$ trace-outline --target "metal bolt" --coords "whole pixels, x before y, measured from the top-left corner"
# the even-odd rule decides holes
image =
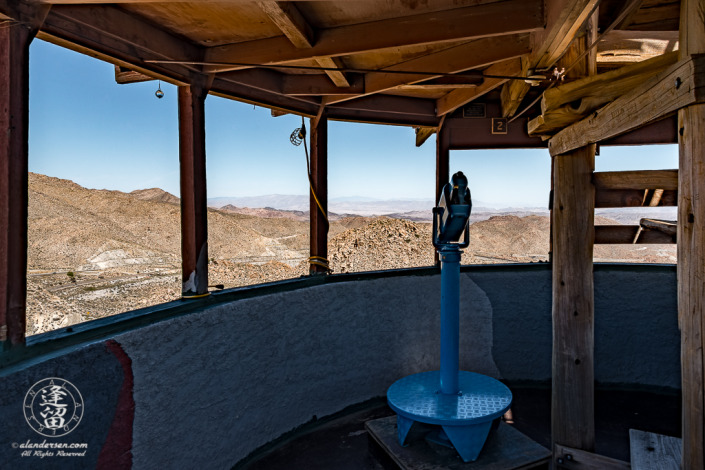
[[[572,454],[566,454],[565,458],[567,459],[565,460],[572,461],[573,459],[573,458]]]
[[[680,77],[677,77],[675,80],[675,88],[678,89],[679,89],[682,83],[682,81]]]
[[[563,465],[564,462],[562,458],[558,458],[556,461],[558,465]]]

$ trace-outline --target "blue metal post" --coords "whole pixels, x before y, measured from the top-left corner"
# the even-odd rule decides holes
[[[441,356],[440,372],[441,393],[457,395],[459,391],[458,381],[459,361],[459,280],[461,252],[457,245],[445,245],[438,250],[441,257]]]

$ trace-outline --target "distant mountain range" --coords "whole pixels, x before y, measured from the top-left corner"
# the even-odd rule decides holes
[[[435,204],[429,200],[421,199],[397,199],[385,200],[363,197],[341,197],[330,199],[328,209],[333,220],[352,215],[357,216],[384,216],[421,222],[430,222],[432,218],[432,208]],[[302,220],[307,219],[310,201],[308,195],[272,195],[241,197],[217,197],[208,199],[208,205],[228,212],[255,215],[261,217],[281,217]],[[629,208],[598,209],[595,215],[608,218],[623,224],[638,224],[640,219],[645,217],[676,221],[677,207],[664,207],[644,208]],[[478,200],[473,203],[471,223],[486,220],[495,215],[514,215],[520,217],[533,215],[548,216],[548,209],[538,207],[509,207],[497,208],[488,203]],[[179,204],[179,199],[169,193],[157,188],[134,191],[131,194],[140,199]]]
[[[329,199],[328,208],[331,213],[365,216],[376,216],[385,215],[398,218],[406,218],[412,220],[431,220],[431,211],[435,204],[431,199],[379,199],[363,197],[340,197]],[[230,205],[241,208],[264,208],[288,211],[308,211],[310,203],[308,195],[272,195],[246,197],[226,197],[208,198],[209,207],[219,208]],[[502,214],[537,214],[547,212],[542,208],[493,208],[491,204],[479,200],[473,202],[473,213]],[[488,215],[480,220],[487,219]]]

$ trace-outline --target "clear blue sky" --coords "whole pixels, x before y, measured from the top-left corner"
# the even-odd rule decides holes
[[[177,96],[175,87],[162,82],[163,100],[156,99],[157,82],[116,85],[113,65],[35,39],[30,49],[30,171],[72,180],[85,187],[126,191],[154,187],[179,195]],[[301,117],[290,115],[272,118],[268,109],[211,96],[206,101],[207,175],[209,197],[275,194],[308,194],[304,148],[290,145],[289,134],[301,124]],[[329,194],[331,198],[357,196],[387,199],[416,198],[431,199],[435,190],[435,141],[432,136],[423,147],[415,148],[413,128],[336,122],[329,123]],[[469,176],[473,199],[496,205],[545,206],[548,199],[550,160],[546,150],[456,151],[451,153],[451,172],[461,170]],[[677,168],[677,146],[641,147],[602,148],[596,162],[597,171],[631,169]]]

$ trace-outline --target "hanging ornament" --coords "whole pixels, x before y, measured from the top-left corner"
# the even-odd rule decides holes
[[[164,97],[164,93],[161,89],[161,82],[159,81],[158,89],[155,93],[155,96],[159,99],[163,98]]]

